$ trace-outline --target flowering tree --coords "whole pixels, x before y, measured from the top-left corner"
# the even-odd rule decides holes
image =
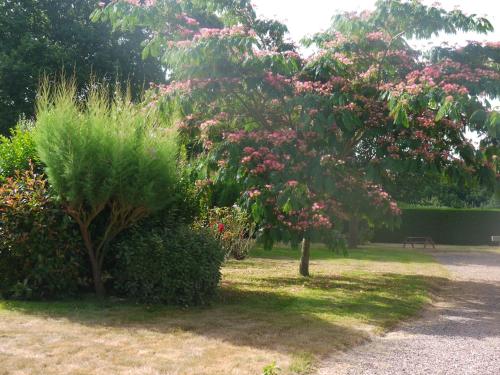
[[[456,10],[448,12],[436,6],[427,7],[415,1],[387,0],[378,2],[374,13],[342,14],[334,19],[331,29],[306,42],[317,47],[318,53],[305,59],[283,38],[286,28],[277,22],[259,20],[248,1],[215,0],[209,1],[115,1],[94,14],[96,18],[111,20],[116,27],[141,27],[149,30],[150,39],[146,41],[145,54],[159,55],[170,71],[169,85],[152,85],[151,102],[161,106],[178,126],[188,157],[202,162],[213,181],[236,181],[242,190],[241,201],[262,229],[264,243],[271,246],[274,239],[302,240],[301,275],[308,275],[310,235],[315,231],[331,228],[347,218],[352,224],[351,239],[356,240],[356,224],[362,216],[379,222],[398,214],[400,210],[381,186],[403,170],[421,171],[430,168],[477,176],[491,183],[495,178],[495,158],[498,153],[499,115],[491,109],[485,97],[498,95],[499,68],[498,45],[473,43],[463,48],[436,48],[426,55],[412,49],[406,41],[410,38],[429,38],[440,32],[475,31],[484,33],[493,30],[488,21]],[[480,150],[476,150],[463,135],[468,128],[486,136]]]

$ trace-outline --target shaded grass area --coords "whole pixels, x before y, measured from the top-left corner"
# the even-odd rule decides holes
[[[76,324],[84,343],[86,330],[103,330],[110,335],[129,335],[129,347],[139,346],[146,350],[150,344],[137,340],[137,332],[150,331],[157,342],[163,342],[162,349],[172,351],[176,345],[177,358],[161,359],[156,351],[148,357],[143,355],[142,360],[153,364],[160,374],[165,372],[211,374],[258,374],[266,364],[276,361],[285,374],[308,373],[318,359],[336,350],[353,346],[415,314],[429,301],[429,293],[443,282],[446,274],[430,255],[416,251],[374,247],[351,250],[346,258],[323,248],[317,247],[312,250],[311,266],[312,278],[298,277],[298,252],[283,248],[277,248],[270,252],[256,249],[246,261],[228,261],[223,270],[223,279],[219,295],[211,306],[184,309],[172,307],[135,305],[129,302],[110,298],[104,302],[88,299],[54,302],[0,301],[0,314],[20,320],[30,318],[55,319],[65,325],[61,335]],[[138,358],[133,366],[139,367],[142,361]],[[29,336],[29,332],[19,329],[21,333]],[[5,330],[0,324],[0,334]]]

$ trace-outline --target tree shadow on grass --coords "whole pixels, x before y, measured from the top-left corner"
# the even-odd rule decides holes
[[[281,310],[291,312],[305,316],[318,316],[331,317],[333,321],[351,318],[357,319],[361,322],[382,329],[390,328],[403,319],[414,315],[429,301],[428,292],[434,293],[448,280],[444,278],[417,275],[381,274],[376,273],[351,276],[347,275],[329,276],[318,275],[309,278],[293,277],[269,277],[258,279],[258,286],[269,294],[241,292],[255,287],[254,282],[238,282],[233,291],[229,287],[226,293],[234,293],[228,302],[266,310]],[[285,296],[275,297],[285,293]]]
[[[103,326],[125,331],[148,330],[165,334],[182,331],[238,345],[276,351],[289,354],[307,351],[322,357],[336,349],[343,349],[361,343],[371,337],[366,325],[382,328],[390,328],[399,321],[416,313],[426,301],[425,290],[428,285],[441,283],[442,279],[410,275],[388,274],[375,274],[370,277],[359,277],[349,276],[335,277],[317,276],[306,279],[298,277],[294,278],[267,277],[258,280],[258,287],[253,283],[241,282],[224,284],[217,299],[211,306],[185,309],[171,307],[138,305],[110,299],[103,303],[90,300],[59,302],[3,302],[4,308],[47,318],[63,319],[90,327]]]

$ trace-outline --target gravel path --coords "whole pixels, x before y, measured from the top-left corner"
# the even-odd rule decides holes
[[[500,253],[484,253],[437,253],[436,258],[452,272],[454,280],[444,291],[443,298],[446,302],[439,302],[426,312],[422,318],[407,324],[384,336],[350,351],[333,357],[324,362],[317,375],[352,375],[356,374],[383,375],[406,374],[417,375],[421,374],[432,375],[442,374],[465,375],[500,375]]]

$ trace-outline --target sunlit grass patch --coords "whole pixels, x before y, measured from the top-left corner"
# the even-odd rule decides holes
[[[223,279],[219,295],[211,306],[186,309],[173,307],[139,305],[111,298],[102,303],[93,299],[53,302],[0,301],[0,359],[8,370],[22,369],[22,373],[58,374],[78,369],[75,373],[99,373],[98,369],[106,369],[106,373],[117,373],[126,368],[130,374],[153,373],[200,374],[259,374],[266,365],[275,361],[284,374],[308,373],[321,357],[337,350],[353,346],[415,314],[429,301],[429,292],[441,283],[446,274],[430,255],[419,251],[374,247],[351,250],[346,258],[323,248],[313,248],[311,262],[311,277],[303,278],[298,275],[299,252],[284,248],[277,248],[270,252],[256,249],[246,261],[228,261],[223,270]]]

